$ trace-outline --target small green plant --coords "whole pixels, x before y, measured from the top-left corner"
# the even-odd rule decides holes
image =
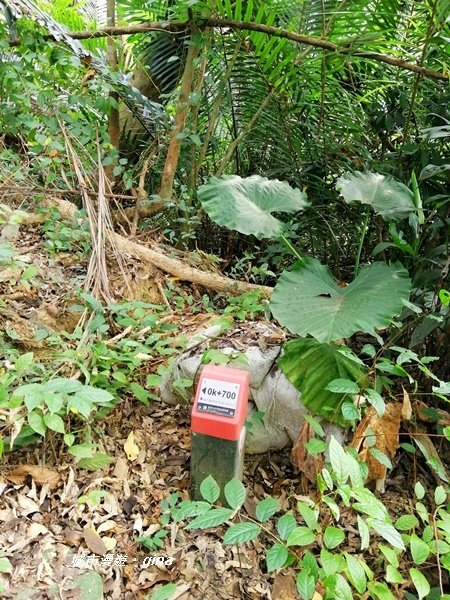
[[[48,210],[48,217],[42,226],[45,237],[44,245],[51,253],[62,252],[70,252],[85,255],[90,251],[90,238],[89,225],[84,211],[77,211],[72,221],[63,219],[56,208],[52,208]]]
[[[267,308],[260,292],[258,291],[251,291],[240,295],[229,298],[228,304],[223,311],[224,315],[228,315],[238,320],[242,321],[255,318],[266,312]]]
[[[448,500],[449,490],[439,485],[435,490],[433,497],[427,499],[425,489],[419,481],[415,486],[416,502],[413,508],[394,520],[390,516],[386,507],[365,485],[367,467],[352,450],[345,450],[335,438],[331,437],[329,442],[321,447],[329,457],[329,461],[318,476],[319,501],[306,497],[299,498],[293,509],[277,517],[280,510],[279,502],[274,498],[268,497],[258,503],[255,512],[256,518],[245,515],[242,508],[247,494],[243,485],[239,480],[231,480],[223,489],[228,507],[216,505],[221,490],[211,476],[203,481],[200,489],[203,501],[184,500],[167,509],[175,522],[185,522],[187,530],[212,529],[224,526],[223,545],[245,544],[260,536],[266,547],[266,566],[270,573],[290,566],[297,570],[297,590],[302,600],[311,600],[318,584],[323,591],[323,600],[367,598],[378,600],[393,600],[398,597],[399,590],[410,589],[420,600],[432,592],[442,600],[448,600],[450,596],[444,594],[446,573],[450,573],[450,514]],[[439,574],[438,587],[432,590],[423,569],[425,565]],[[348,543],[350,521],[352,532],[358,532],[359,544],[357,548]]]
[[[96,445],[92,443],[75,444],[77,435],[82,434],[91,421],[93,415],[100,409],[110,409],[114,404],[114,396],[108,391],[84,384],[77,380],[61,377],[45,380],[47,375],[40,365],[35,363],[33,353],[28,353],[18,357],[15,363],[11,363],[7,371],[0,375],[0,432],[1,438],[0,453],[34,441],[39,436],[45,437],[49,431],[62,436],[70,454],[77,458],[79,467],[90,469],[102,467],[110,462],[109,457],[96,451]],[[41,382],[31,383],[21,383],[25,377],[31,379],[33,372]]]
[[[141,544],[148,550],[152,551],[164,547],[164,538],[168,535],[168,531],[164,529],[160,529],[152,535],[145,535],[138,537],[136,541]]]
[[[38,274],[38,270],[34,265],[30,265],[25,261],[21,259],[16,249],[10,243],[0,243],[0,267],[4,267],[10,271],[9,283],[12,285],[21,285],[27,289],[30,289],[30,284],[36,284],[35,278]]]

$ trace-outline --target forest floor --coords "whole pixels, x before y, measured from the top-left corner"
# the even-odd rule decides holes
[[[238,546],[224,546],[221,542],[222,529],[193,531],[171,521],[165,526],[160,523],[168,501],[175,494],[184,499],[189,498],[190,412],[187,406],[169,407],[156,399],[146,406],[126,395],[107,418],[95,424],[95,433],[102,451],[113,459],[109,466],[93,472],[78,468],[58,437],[50,433],[44,442],[6,453],[0,462],[0,549],[12,565],[10,572],[1,573],[5,598],[42,600],[47,599],[81,600],[149,598],[162,584],[176,582],[177,590],[172,598],[197,599],[237,598],[287,600],[297,598],[294,569],[285,568],[281,574],[268,573],[265,564],[265,553],[275,529],[272,523],[257,541]],[[70,310],[75,284],[81,285],[86,275],[87,260],[71,252],[49,253],[39,224],[28,224],[9,231],[6,242],[19,250],[13,262],[0,264],[0,338],[23,352],[31,352],[45,364],[47,351],[45,339],[39,340],[39,331],[46,327],[59,332],[72,331],[79,317]],[[253,518],[257,501],[269,496],[279,499],[280,512],[285,513],[307,494],[314,498],[316,491],[292,465],[289,448],[278,452],[246,457],[243,482],[249,492],[243,509]],[[394,467],[387,479],[383,500],[393,516],[403,513],[414,501],[413,482],[418,471],[431,490],[436,483],[431,472],[418,461],[402,453],[394,457]],[[159,275],[148,276],[134,260],[125,268],[134,275],[134,298],[154,301],[161,285],[154,287]],[[357,555],[360,542],[355,522],[343,509],[341,523],[347,528],[348,542],[345,551]],[[118,274],[111,273],[110,285],[117,300],[123,291]],[[7,353],[0,347],[0,375],[8,369]],[[131,460],[127,449],[130,433],[134,433],[135,455]],[[185,319],[190,310],[194,322],[200,316],[185,305],[179,315]],[[376,559],[379,552],[375,543],[366,551]],[[193,289],[194,306],[202,295]],[[145,368],[151,373],[155,366],[149,359]],[[150,557],[165,557],[152,565]],[[326,523],[329,516],[325,514],[320,517]]]
[[[240,546],[222,546],[220,528],[209,531],[188,531],[178,524],[169,524],[162,548],[147,549],[136,541],[141,536],[151,537],[160,530],[161,502],[177,492],[183,499],[189,498],[189,468],[190,446],[189,413],[184,409],[154,405],[137,409],[130,403],[124,403],[101,428],[102,445],[114,461],[108,469],[93,473],[79,469],[68,463],[71,457],[54,455],[50,447],[39,447],[13,455],[1,469],[0,547],[4,549],[14,568],[4,597],[25,600],[96,598],[126,599],[151,597],[151,593],[159,584],[173,582],[177,584],[176,598],[195,599],[267,598],[274,600],[297,599],[294,571],[286,568],[282,574],[268,574],[265,565],[264,539]],[[268,496],[278,498],[281,512],[294,508],[297,501],[303,498],[299,475],[295,473],[287,450],[246,458],[243,483],[250,492],[244,506],[246,514],[254,517],[256,502]],[[387,481],[387,492],[382,496],[392,515],[400,514],[413,499],[409,465],[399,460]],[[357,554],[360,542],[356,523],[341,518],[349,533],[349,544],[342,550]],[[128,435],[133,431],[139,452],[137,459],[129,462],[124,448]],[[148,565],[149,557],[173,558],[171,565]],[[96,580],[95,573],[101,574],[103,586]],[[375,557],[378,553],[375,545],[370,551]],[[103,596],[97,591],[103,587]]]

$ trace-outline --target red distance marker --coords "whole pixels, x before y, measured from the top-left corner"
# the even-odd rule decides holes
[[[192,432],[232,441],[239,440],[247,415],[250,374],[246,371],[220,366],[206,365],[203,369],[200,376],[191,417],[191,426]]]

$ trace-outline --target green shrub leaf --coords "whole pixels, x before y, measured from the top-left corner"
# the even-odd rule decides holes
[[[56,414],[47,413],[43,416],[43,420],[47,428],[56,432],[64,434],[65,432],[64,422],[60,416]]]
[[[246,495],[245,488],[241,481],[236,478],[234,478],[226,484],[224,490],[224,494],[228,504],[231,508],[236,509],[243,505]]]
[[[159,589],[154,592],[151,597],[151,600],[170,600],[175,594],[177,590],[177,586],[173,582],[168,584],[164,585]]]
[[[395,525],[396,529],[403,531],[407,531],[412,529],[418,526],[419,522],[417,518],[413,515],[403,515],[396,520]]]
[[[318,511],[313,509],[307,504],[304,502],[299,501],[297,504],[298,511],[304,520],[308,528],[312,530],[316,530],[318,523]]]
[[[301,403],[313,412],[329,420],[343,424],[344,420],[339,409],[346,394],[340,394],[326,390],[326,386],[335,379],[342,378],[358,381],[363,377],[363,368],[343,353],[342,348],[333,343],[327,344],[318,342],[310,338],[292,340],[285,345],[284,353],[278,361],[282,370],[291,383],[301,392]]]
[[[262,522],[266,521],[272,517],[279,509],[279,503],[276,499],[270,498],[266,498],[258,503],[256,507],[256,518]]]
[[[334,592],[336,598],[339,598],[339,600],[354,600],[353,594],[349,585],[342,575],[339,572],[336,576],[336,584]]]
[[[313,576],[309,574],[307,570],[303,570],[298,574],[296,582],[297,587],[301,600],[311,600],[314,594],[315,588],[315,581]]]
[[[377,533],[387,541],[394,547],[401,550],[406,550],[402,539],[400,533],[396,530],[394,526],[378,519],[373,518],[369,518],[367,521],[368,525],[372,527]]]
[[[214,508],[205,513],[198,516],[191,521],[187,526],[188,529],[204,529],[212,527],[215,527],[224,523],[232,516],[233,512],[231,509],[225,508]]]
[[[261,528],[257,524],[249,522],[246,522],[237,524],[231,526],[226,532],[223,539],[223,544],[237,544],[246,542],[256,538],[260,534]]]
[[[434,497],[435,503],[438,505],[443,504],[445,503],[447,498],[447,494],[445,490],[442,486],[438,486],[435,490]]]
[[[399,584],[404,583],[404,580],[402,576],[398,570],[391,565],[387,565],[386,570],[386,581],[389,583]]]
[[[269,572],[281,568],[285,564],[289,554],[287,549],[283,545],[279,544],[274,544],[266,553],[266,560],[267,568]]]
[[[291,514],[285,514],[278,520],[277,529],[279,535],[282,540],[287,540],[289,536],[296,527],[296,521],[295,517]]]
[[[419,480],[415,485],[415,493],[416,497],[420,500],[424,498],[425,494],[425,489]]]
[[[102,469],[111,463],[114,459],[102,453],[96,452],[92,457],[88,458],[83,458],[77,462],[77,466],[84,469],[92,471]]]
[[[369,388],[364,391],[364,394],[368,401],[374,408],[377,413],[377,415],[381,417],[385,411],[385,403],[381,395],[374,389]]]
[[[358,515],[357,518],[358,529],[360,534],[361,540],[361,550],[363,550],[369,547],[370,535],[368,526],[364,519],[362,518]]]
[[[200,486],[200,492],[203,498],[208,502],[212,504],[219,498],[220,494],[220,487],[210,474],[205,480],[203,480]]]
[[[429,555],[430,551],[428,544],[426,543],[414,533],[410,536],[410,546],[411,554],[415,564],[419,565],[426,561]]]
[[[191,517],[195,517],[199,515],[204,514],[210,510],[212,505],[207,502],[199,501],[184,501],[179,504],[174,512],[174,517],[175,521],[179,521],[184,520]]]
[[[410,568],[409,572],[411,579],[417,591],[419,599],[420,600],[425,597],[430,593],[430,586],[427,580],[423,574],[418,570],[414,568]]]
[[[346,203],[358,202],[372,206],[375,212],[380,215],[386,220],[400,220],[406,218],[410,214],[416,211],[413,192],[406,186],[389,175],[382,175],[377,173],[365,172],[356,172],[354,173],[346,173],[337,180],[336,189],[341,193]]]
[[[312,531],[306,527],[296,527],[290,534],[286,542],[288,546],[306,546],[311,544],[315,542],[316,537],[313,531]]]
[[[28,414],[28,422],[30,426],[34,431],[42,436],[45,436],[46,430],[47,428],[42,415],[39,411],[33,411]]]
[[[360,594],[364,593],[366,589],[367,583],[366,575],[363,567],[360,561],[356,559],[353,555],[346,553],[345,552],[345,556],[347,564],[347,570],[350,581],[355,588]]]
[[[344,541],[345,537],[345,533],[340,529],[332,526],[328,526],[325,530],[323,539],[325,545],[328,549],[332,549],[338,546]]]
[[[335,379],[328,384],[325,389],[334,393],[349,394],[354,395],[359,393],[359,386],[353,381],[346,379],[339,378]]]

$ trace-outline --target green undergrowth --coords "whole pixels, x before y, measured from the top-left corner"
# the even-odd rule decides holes
[[[297,591],[301,600],[311,600],[315,598],[349,600],[355,599],[394,600],[401,597],[410,600],[432,599],[449,600],[450,595],[446,594],[450,569],[450,507],[448,486],[438,486],[427,493],[420,480],[416,482],[410,506],[403,506],[403,513],[393,520],[384,503],[367,485],[367,466],[352,449],[346,449],[332,436],[326,445],[325,465],[317,477],[317,493],[306,496],[291,496],[288,510],[282,509],[280,501],[270,496],[259,501],[251,515],[244,508],[247,492],[242,483],[234,478],[223,488],[227,506],[216,505],[221,489],[210,475],[201,485],[202,501],[181,500],[177,494],[164,501],[162,523],[165,527],[172,521],[187,531],[205,530],[219,538],[224,546],[243,546],[258,543],[264,553],[267,574],[286,571],[295,574]],[[156,599],[163,590],[175,594],[173,586],[162,588],[151,597]],[[320,431],[320,425],[316,423],[315,431]],[[322,435],[316,434],[316,439],[322,439]]]

